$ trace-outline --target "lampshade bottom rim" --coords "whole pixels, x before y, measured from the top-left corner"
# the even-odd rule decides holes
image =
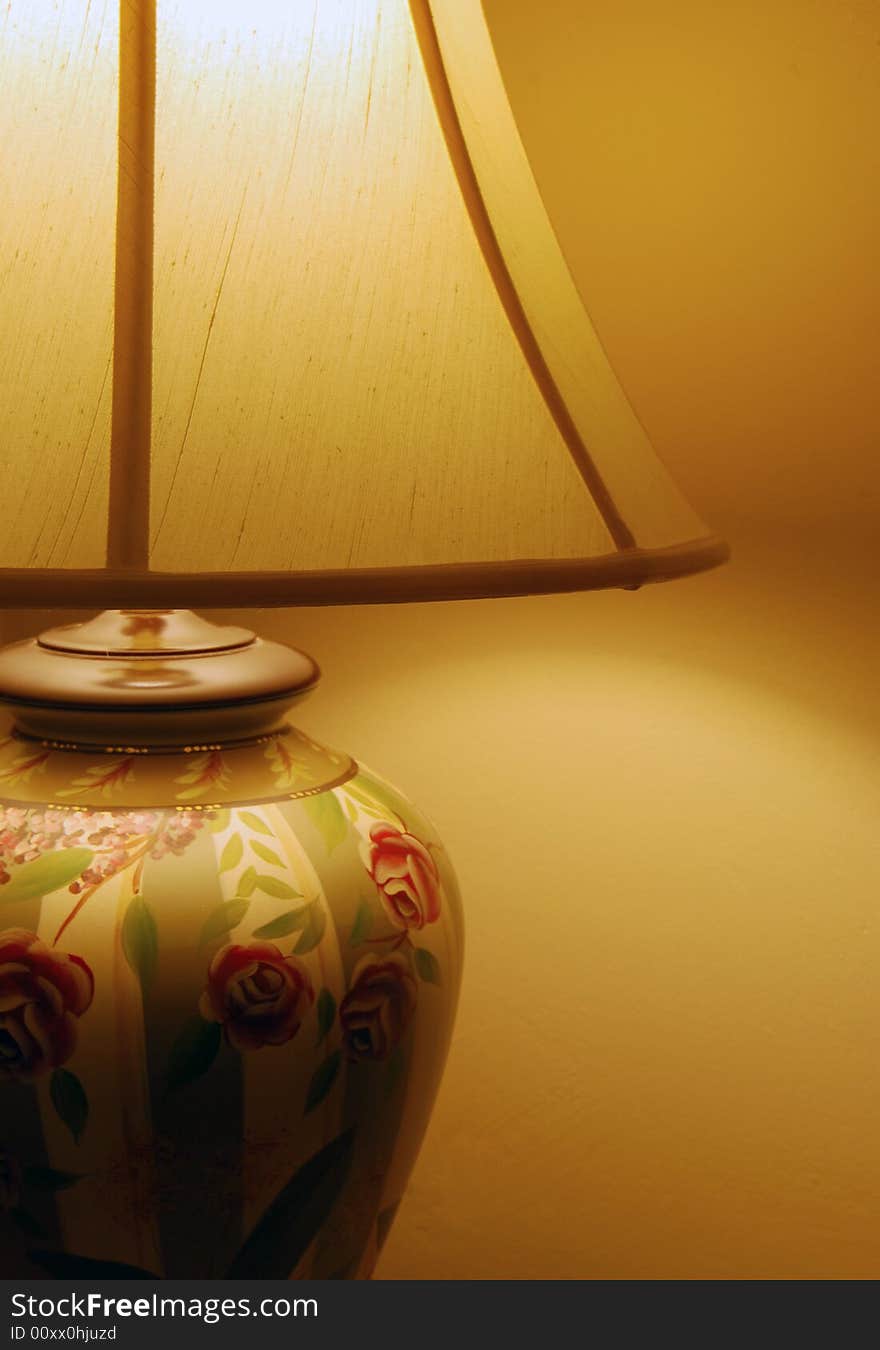
[[[403,568],[387,567],[303,571],[179,572],[122,572],[105,569],[47,568],[0,568],[0,608],[119,606],[182,606],[212,609],[312,606],[498,598],[610,588],[629,589],[706,571],[727,561],[731,549],[720,536],[708,535],[666,548],[630,548],[588,558],[526,559],[477,563],[426,564]]]

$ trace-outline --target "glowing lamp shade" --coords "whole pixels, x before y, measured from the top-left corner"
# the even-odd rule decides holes
[[[0,545],[0,600],[3,604],[226,605],[410,599],[633,585],[705,568],[726,556],[671,483],[610,368],[566,266],[523,151],[479,4],[472,0],[159,0],[154,63],[140,5],[122,4],[122,61],[117,5],[105,0],[11,0],[0,23],[0,132],[5,190],[0,227],[0,457],[6,502]],[[121,143],[117,203],[117,112]]]

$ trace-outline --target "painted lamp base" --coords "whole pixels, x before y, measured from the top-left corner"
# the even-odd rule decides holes
[[[424,1132],[448,1048],[460,981],[463,927],[457,888],[448,860],[428,821],[386,783],[288,726],[243,746],[85,752],[15,736],[0,746],[0,1273],[4,1278],[367,1278],[389,1229]]]

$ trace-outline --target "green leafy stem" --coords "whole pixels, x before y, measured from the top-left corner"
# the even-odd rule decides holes
[[[198,944],[203,946],[224,938],[245,920],[254,893],[259,892],[279,900],[302,901],[304,897],[287,881],[249,864],[241,872],[236,885],[236,894],[216,907],[206,918]],[[279,939],[295,933],[300,934],[293,951],[301,955],[311,952],[321,941],[326,930],[326,911],[317,897],[284,912],[254,930],[252,937],[264,939]],[[226,841],[220,854],[219,869],[221,873],[236,869],[245,858],[245,842],[240,831],[236,831]],[[247,837],[247,846],[259,863],[281,869],[285,869],[285,862],[276,850],[262,839]],[[240,822],[250,830],[275,839],[271,827],[257,813],[243,810],[236,813]],[[213,822],[211,829],[228,828],[230,817],[226,811]]]
[[[354,1130],[350,1129],[334,1139],[300,1167],[275,1195],[242,1244],[226,1273],[226,1279],[287,1279],[306,1253],[338,1202],[352,1165],[355,1139]],[[76,1254],[37,1248],[29,1252],[30,1260],[56,1279],[72,1280],[129,1279],[154,1280],[163,1278],[146,1269],[104,1259],[96,1259]]]
[[[71,1133],[75,1143],[79,1143],[87,1124],[89,1113],[89,1101],[84,1087],[78,1076],[66,1069],[57,1068],[53,1071],[50,1081],[50,1098],[56,1113]]]
[[[436,958],[428,949],[416,946],[412,941],[409,930],[398,932],[394,931],[375,937],[369,936],[375,916],[375,910],[368,900],[362,899],[356,913],[349,936],[349,946],[356,948],[365,944],[390,944],[389,951],[406,948],[411,955],[416,973],[422,981],[438,986],[442,984],[441,968]]]

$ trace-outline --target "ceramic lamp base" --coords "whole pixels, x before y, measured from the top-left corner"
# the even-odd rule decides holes
[[[449,1044],[461,973],[462,920],[455,878],[431,824],[387,783],[283,722],[258,737],[184,745],[154,744],[101,747],[77,745],[73,717],[69,739],[51,741],[15,732],[0,747],[0,1147],[0,1272],[6,1278],[148,1275],[169,1278],[363,1278],[369,1276],[397,1208],[429,1116]]]

